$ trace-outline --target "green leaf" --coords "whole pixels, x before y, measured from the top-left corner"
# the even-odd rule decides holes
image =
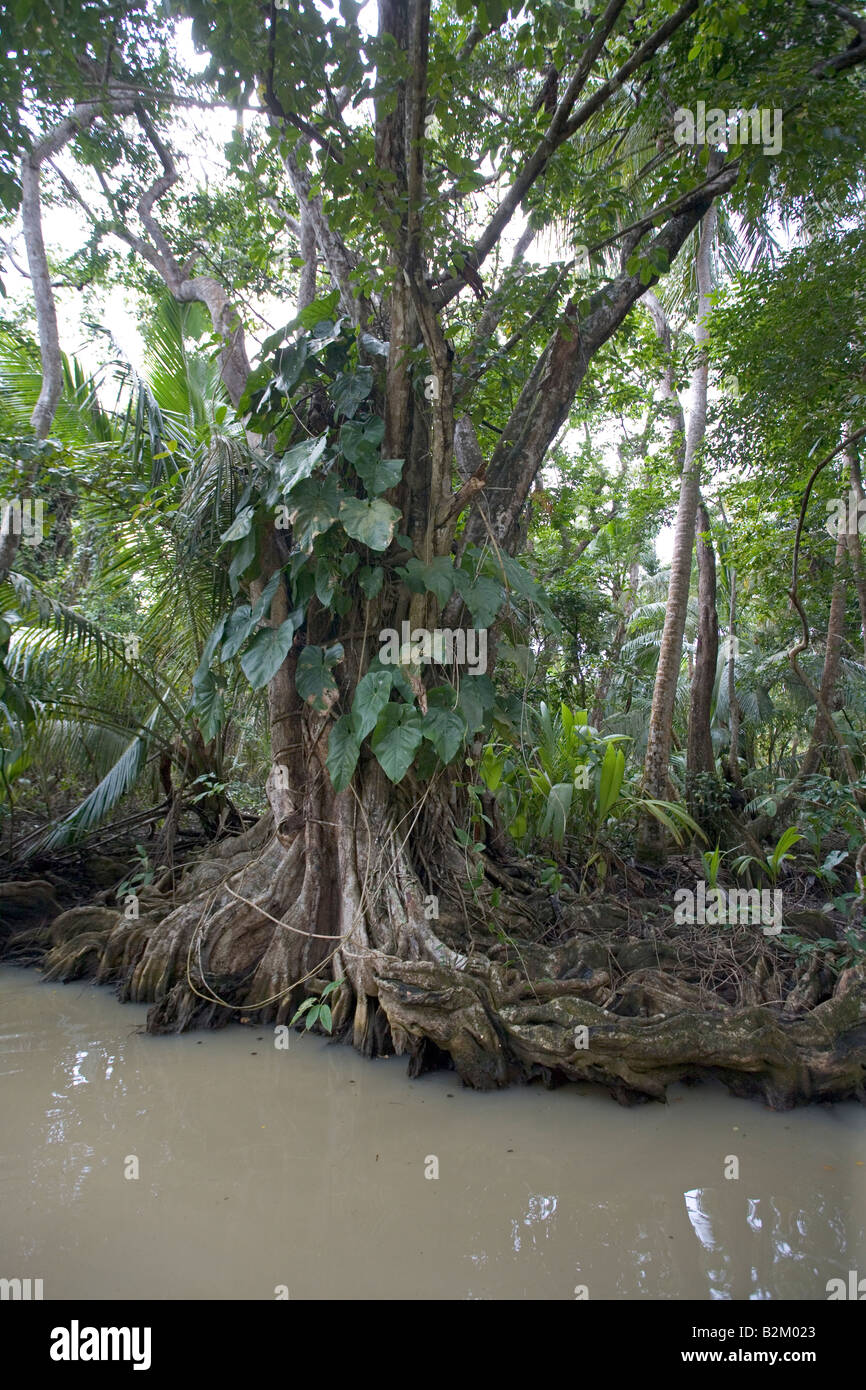
[[[332,569],[329,561],[323,558],[319,558],[316,563],[315,574],[315,589],[316,595],[323,607],[328,608],[331,604],[338,577]]]
[[[406,774],[423,739],[422,724],[416,712],[407,706],[387,704],[381,713],[371,740],[372,749],[382,769],[392,783],[399,783]]]
[[[501,585],[489,578],[480,576],[463,593],[464,600],[471,613],[476,626],[480,628],[489,628],[503,602],[504,595]]]
[[[253,528],[241,541],[236,550],[228,571],[231,592],[235,596],[238,591],[240,578],[245,574],[255,560],[257,552],[257,531]]]
[[[262,629],[257,633],[241,660],[241,666],[252,688],[257,691],[267,685],[282,665],[291,647],[296,624],[289,618],[277,628],[267,627]]]
[[[369,395],[372,388],[373,371],[371,367],[360,367],[351,373],[339,373],[329,391],[337,414],[349,419],[354,415],[359,406]]]
[[[479,774],[490,792],[495,793],[500,785],[504,769],[504,758],[496,753],[492,745],[488,744],[484,748],[479,768]]]
[[[343,501],[340,512],[340,521],[348,535],[377,551],[385,551],[390,543],[401,516],[400,510],[380,499],[370,502],[347,496]]]
[[[217,647],[222,637],[228,616],[224,614],[219,619],[206,640],[200,661],[192,681],[194,688],[202,683],[208,674]]]
[[[542,836],[550,835],[556,843],[561,843],[564,837],[574,789],[571,782],[554,784],[550,789],[540,830]]]
[[[353,716],[343,715],[336,722],[330,730],[328,742],[327,768],[334,790],[339,793],[349,787],[360,753],[360,743],[353,724]]]
[[[367,671],[359,682],[355,692],[352,708],[352,720],[359,740],[363,739],[376,725],[382,711],[388,703],[393,683],[392,673],[387,670]]]
[[[354,466],[364,485],[369,495],[377,496],[399,484],[404,464],[404,459],[383,459],[377,456],[370,460],[360,461]]]
[[[329,529],[339,516],[341,496],[336,477],[330,475],[325,478],[311,478],[303,481],[295,487],[288,503],[289,515],[294,531],[294,540],[301,550],[309,551],[315,538]]]
[[[356,466],[358,462],[377,454],[384,435],[384,419],[379,416],[373,416],[363,421],[348,420],[343,425],[340,432],[340,447],[343,454],[350,464]]]
[[[397,573],[404,577],[411,591],[418,592],[425,590],[433,593],[441,605],[445,604],[453,591],[457,582],[455,567],[448,557],[440,556],[433,559],[427,566],[413,556],[404,567],[398,567]]]
[[[249,534],[252,527],[254,515],[254,507],[246,506],[241,509],[225,532],[220,537],[221,543],[227,543],[241,539]]]
[[[327,1004],[321,1003],[319,1011],[319,1020],[323,1028],[329,1033],[332,1031],[332,1013],[330,1008]]]
[[[212,673],[208,671],[195,687],[192,708],[198,720],[202,737],[207,742],[217,736],[225,717],[223,694]]]
[[[597,807],[596,812],[599,825],[604,821],[619,795],[625,771],[625,759],[623,751],[609,743],[602,763]]]
[[[254,625],[269,615],[271,603],[275,594],[281,578],[281,573],[279,569],[270,579],[253,607],[251,616]]]
[[[485,726],[487,714],[493,710],[495,702],[495,690],[488,676],[466,677],[461,678],[458,694],[458,707],[466,720],[470,732],[474,733]]]
[[[242,604],[229,615],[225,630],[225,639],[221,653],[221,659],[224,663],[234,657],[252,632],[255,625],[250,604]]]
[[[314,300],[304,309],[300,313],[295,321],[297,325],[311,331],[315,329],[325,321],[330,325],[339,304],[339,290],[335,290]]]
[[[358,571],[358,584],[367,599],[372,600],[382,589],[384,578],[384,569],[380,566],[371,567],[365,565]]]
[[[308,343],[306,337],[301,337],[298,341],[283,348],[277,353],[275,378],[278,389],[288,397],[301,376],[308,356]],[[271,350],[266,343],[262,347],[263,353]],[[282,334],[278,334],[277,341],[279,341]],[[271,347],[277,345],[271,342]]]
[[[301,650],[296,672],[296,688],[301,697],[316,710],[325,711],[331,708],[338,695],[338,689],[329,667],[343,658],[343,648],[338,645],[325,651],[321,646],[308,645]]]
[[[283,492],[288,493],[301,481],[310,477],[316,464],[321,458],[327,443],[327,435],[323,434],[317,438],[305,440],[287,451],[280,460],[279,471],[280,485]]]
[[[451,762],[461,747],[468,732],[466,722],[458,712],[428,706],[428,711],[423,717],[422,731],[424,736],[432,745],[443,763],[447,764]]]

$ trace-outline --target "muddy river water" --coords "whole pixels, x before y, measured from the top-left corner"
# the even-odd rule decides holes
[[[44,1298],[343,1298],[574,1299],[585,1291],[591,1299],[826,1299],[827,1280],[866,1272],[866,1109],[853,1103],[778,1114],[712,1086],[672,1089],[668,1104],[625,1109],[586,1086],[473,1094],[447,1072],[409,1081],[400,1059],[366,1062],[349,1048],[291,1034],[288,1049],[277,1048],[272,1025],[161,1039],[141,1033],[146,1008],[122,1004],[89,984],[51,986],[31,972],[0,966],[0,1277],[42,1279]]]

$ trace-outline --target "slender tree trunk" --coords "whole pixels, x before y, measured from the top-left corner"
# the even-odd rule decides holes
[[[732,566],[730,575],[729,631],[726,672],[729,713],[730,741],[727,765],[730,781],[737,786],[743,785],[739,757],[739,740],[741,713],[735,686],[735,676],[737,641],[737,596],[736,573]]]
[[[864,503],[864,491],[857,446],[852,444],[844,455],[848,464],[851,491],[857,503],[857,517],[854,525],[849,525],[846,540],[859,607],[864,655],[864,662],[866,662],[866,565],[864,559],[859,530],[859,519],[866,511],[866,507],[861,508],[860,504]],[[845,431],[852,432],[850,424]]]
[[[644,773],[643,791],[646,796],[661,799],[666,798],[676,695],[682,660],[682,647],[691,581],[692,561],[701,476],[701,454],[706,424],[708,365],[706,354],[702,352],[693,377],[692,407],[681,451],[682,462],[681,483],[668,595],[659,659],[651,709]],[[697,270],[699,295],[696,340],[699,350],[703,349],[708,336],[707,317],[712,289],[712,249],[717,217],[715,205],[703,217],[697,256]],[[645,816],[639,832],[639,852],[643,857],[656,858],[664,853],[664,835],[657,821],[652,816]],[[678,425],[682,424],[682,410],[679,406]]]
[[[42,370],[40,393],[31,416],[31,425],[38,440],[48,438],[62,390],[62,360],[56,310],[43,234],[41,203],[41,171],[44,161],[59,152],[82,130],[88,128],[102,111],[102,106],[86,103],[77,107],[21,160],[21,213],[26,252],[33,293]],[[0,580],[4,579],[13,567],[22,536],[5,525],[0,532]],[[38,478],[39,465],[37,457],[26,480],[26,487],[32,487]],[[119,113],[131,110],[131,102],[109,102]]]
[[[594,695],[591,722],[594,727],[600,728],[604,717],[605,705],[634,608],[638,579],[638,565],[636,561],[629,566],[627,588],[623,598],[621,614]]]
[[[832,591],[824,658],[819,689],[819,700],[812,735],[801,766],[798,781],[815,773],[828,758],[836,759],[838,753],[837,743],[831,726],[832,712],[836,705],[836,694],[840,671],[846,607],[846,561],[848,553],[847,538],[844,528],[840,527],[837,535],[834,563]]]
[[[715,762],[711,733],[711,710],[718,658],[718,618],[716,604],[716,564],[708,511],[702,499],[698,506],[696,529],[699,616],[693,680],[691,684],[687,752],[687,772],[691,789],[695,778],[703,774],[714,774]],[[692,812],[700,805],[700,797],[691,795]]]

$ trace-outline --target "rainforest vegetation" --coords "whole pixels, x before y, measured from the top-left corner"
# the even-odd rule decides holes
[[[0,953],[60,981],[90,977],[150,1006],[149,1030],[292,1022],[374,1055],[406,1054],[412,1074],[451,1065],[469,1086],[588,1079],[625,1101],[662,1097],[671,1081],[712,1077],[776,1106],[863,1094],[866,1057],[866,513],[862,462],[866,428],[866,6],[825,0],[483,0],[75,0],[5,5],[2,43],[0,405]]]

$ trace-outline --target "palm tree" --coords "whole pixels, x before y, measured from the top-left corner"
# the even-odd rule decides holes
[[[190,696],[215,608],[228,590],[226,569],[219,557],[220,536],[235,506],[239,481],[250,464],[245,438],[226,399],[214,361],[189,344],[201,331],[199,306],[180,306],[165,296],[149,318],[143,372],[117,355],[96,375],[88,375],[76,359],[64,359],[64,389],[54,421],[54,446],[67,486],[79,493],[73,509],[79,551],[90,559],[61,579],[39,573],[40,551],[28,566],[22,549],[0,592],[0,610],[16,614],[4,652],[7,690],[27,691],[29,704],[7,705],[0,766],[7,788],[39,756],[52,752],[98,784],[69,815],[18,850],[31,854],[61,847],[99,825],[147,774],[158,768],[167,803],[167,840],[192,786],[196,812],[210,835],[241,823],[225,791],[224,761],[236,727],[220,719],[227,700],[232,709],[240,671],[231,673],[232,688],[203,694],[194,713]],[[15,334],[0,341],[1,432],[20,438],[41,380],[34,348]],[[104,619],[119,616],[126,633],[111,632]],[[102,404],[110,385],[114,398],[110,408]],[[262,713],[254,700],[250,727]]]

